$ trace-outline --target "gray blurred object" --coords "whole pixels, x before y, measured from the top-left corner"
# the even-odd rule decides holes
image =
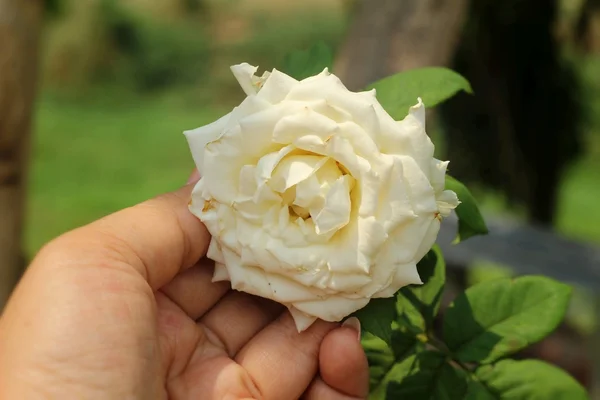
[[[487,217],[486,219],[490,234],[483,236],[477,236],[455,245],[451,244],[457,232],[457,218],[453,215],[444,221],[438,238],[438,242],[448,263],[466,268],[475,261],[482,260],[502,264],[515,270],[516,274],[542,274],[566,282],[579,285],[592,290],[600,289],[600,248],[566,238],[548,229],[535,227],[521,224],[514,220],[507,218],[503,219]]]

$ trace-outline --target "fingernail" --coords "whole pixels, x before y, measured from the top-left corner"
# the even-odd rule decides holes
[[[197,182],[200,178],[200,174],[198,170],[196,169],[195,168],[191,175],[188,179],[186,183],[186,185]]]
[[[347,319],[342,323],[342,327],[347,327],[352,329],[356,331],[357,333],[357,338],[360,342],[361,336],[361,325],[359,319],[355,317],[351,317]]]

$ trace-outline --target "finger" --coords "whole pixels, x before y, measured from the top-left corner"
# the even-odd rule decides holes
[[[303,333],[298,333],[294,322],[289,312],[284,312],[280,317],[264,329],[242,348],[235,358],[238,363],[247,370],[265,400],[273,400],[299,398],[306,389],[317,373],[318,365],[319,349],[322,341],[326,334],[339,325],[318,320]]]
[[[330,386],[324,382],[319,375],[311,384],[309,388],[305,394],[302,398],[304,400],[366,400],[368,397],[359,397],[351,396],[341,393]]]
[[[208,259],[203,258],[194,266],[177,275],[172,281],[159,290],[181,308],[192,320],[196,320],[202,316],[216,304],[230,289],[230,283],[226,281],[212,283],[212,277],[214,270],[214,262]]]
[[[205,315],[198,322],[219,338],[221,343],[229,355],[232,357],[253,337],[266,326],[283,313],[286,307],[267,299],[236,291],[231,291]]]
[[[198,329],[196,323],[185,314],[178,305],[174,303],[164,295],[158,292],[155,297],[157,307],[156,322],[158,328],[159,348],[161,353],[159,358],[161,362],[167,382],[183,374],[186,370],[190,360],[190,356],[198,347],[207,345],[207,341],[202,331]]]
[[[321,344],[319,358],[319,369],[320,377],[313,382],[306,395],[306,399],[340,400],[345,399],[367,399],[369,388],[369,377],[368,362],[359,339],[360,325],[357,319],[350,318],[343,326],[328,333]]]
[[[206,253],[210,239],[210,235],[202,223],[188,211],[188,204],[193,184],[189,184],[179,190],[153,199],[115,213],[83,227],[70,232],[57,239],[50,247],[54,249],[65,249],[66,254],[82,263],[88,260],[96,264],[100,261],[110,267],[131,268],[141,274],[155,291],[170,281],[181,271],[193,265]]]
[[[198,169],[194,168],[192,173],[188,179],[187,184],[189,184],[197,182],[201,177],[199,172]]]

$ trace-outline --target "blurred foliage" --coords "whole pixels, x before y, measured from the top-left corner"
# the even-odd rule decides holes
[[[196,81],[207,73],[210,57],[208,38],[197,25],[187,24],[183,22],[176,24],[161,23],[142,16],[124,8],[120,5],[118,0],[102,0],[101,5],[101,13],[106,29],[109,42],[121,56],[119,65],[107,74],[109,79],[120,73],[124,75],[120,78],[133,83],[137,89],[143,91],[163,88],[174,85],[191,83]]]
[[[199,13],[206,13],[208,10],[208,6],[205,0],[181,0],[183,3],[184,7],[188,12]]]
[[[282,67],[285,63],[284,56],[292,49],[308,48],[320,40],[333,49],[341,42],[346,20],[342,14],[295,7],[291,12],[283,7],[282,16],[272,10],[268,13],[260,9],[238,10],[239,1],[218,2],[203,0],[182,0],[141,2],[112,0],[81,2],[73,0],[58,0],[62,6],[60,16],[49,25],[46,40],[46,55],[44,73],[46,88],[63,92],[77,92],[83,95],[95,86],[120,86],[123,90],[150,91],[179,90],[186,91],[193,87],[200,89],[194,94],[210,101],[228,102],[237,98],[237,89],[230,79],[229,65],[246,61],[266,69]],[[166,4],[173,8],[165,10]]]
[[[54,17],[58,16],[61,12],[63,9],[63,5],[61,0],[44,0],[44,5],[45,11],[47,16]]]
[[[74,87],[83,92],[89,86],[106,84],[107,82],[143,92],[177,85],[181,86],[196,82],[209,71],[211,54],[208,36],[197,18],[185,19],[176,23],[170,23],[136,11],[117,0],[101,0],[94,2],[65,2],[59,18],[50,25],[45,69],[46,86]]]
[[[254,16],[254,25],[260,27],[236,44],[229,45],[223,51],[236,56],[238,60],[243,60],[260,65],[266,69],[276,68],[284,70],[286,59],[291,50],[312,48],[316,43],[320,43],[329,48],[336,49],[341,42],[344,30],[344,21],[340,18],[336,18],[326,14],[306,14],[299,14],[293,19],[269,20],[259,14]]]
[[[326,68],[331,72],[333,68],[333,54],[332,49],[323,42],[320,41],[309,49],[293,51],[285,56],[284,61],[284,65],[282,71],[291,76],[299,80],[301,80],[320,73]]]

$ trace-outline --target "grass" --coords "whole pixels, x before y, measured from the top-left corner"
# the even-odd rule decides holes
[[[89,222],[114,211],[134,204],[162,192],[173,190],[185,182],[193,167],[192,161],[182,131],[207,123],[224,111],[216,109],[194,109],[175,106],[160,99],[131,99],[110,104],[101,101],[77,102],[58,99],[51,96],[43,96],[38,107],[29,186],[28,218],[26,232],[26,250],[31,256],[45,242],[65,231]]]
[[[600,169],[600,159],[589,156],[573,166],[567,175],[561,188],[560,203],[557,215],[557,228],[559,232],[578,240],[600,244],[600,208],[598,204],[600,197],[600,187],[597,174]]]

